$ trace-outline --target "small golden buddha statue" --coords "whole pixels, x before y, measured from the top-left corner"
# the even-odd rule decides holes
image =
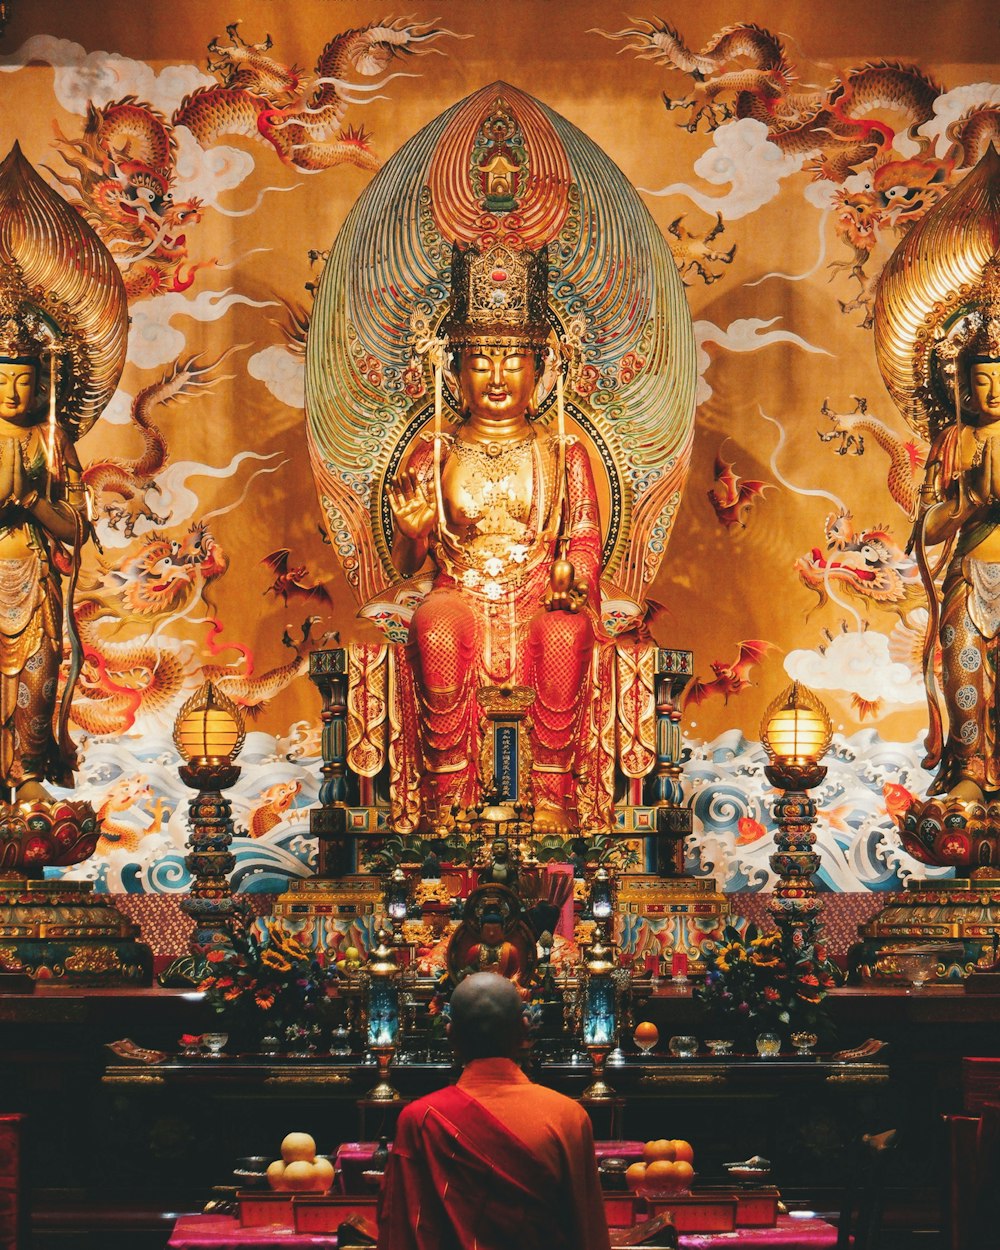
[[[430,561],[434,587],[412,615],[407,651],[416,686],[426,807],[439,811],[471,806],[479,796],[480,686],[526,685],[536,692],[528,729],[536,831],[565,834],[574,827],[575,769],[591,686],[601,554],[600,518],[591,467],[584,446],[559,430],[551,433],[534,424],[545,366],[553,364],[547,316],[547,251],[516,251],[499,244],[487,250],[453,249],[451,305],[440,330],[446,336],[450,377],[463,420],[452,434],[437,429],[418,442],[391,486],[390,499],[395,525],[392,558],[398,573],[412,576]]]

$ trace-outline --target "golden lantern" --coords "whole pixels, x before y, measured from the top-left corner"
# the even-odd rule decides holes
[[[185,761],[215,761],[232,760],[239,754],[245,739],[243,715],[235,703],[216,689],[212,682],[208,681],[201,686],[181,708],[174,725],[174,742]]]
[[[813,827],[818,811],[808,792],[823,783],[827,770],[820,762],[832,739],[832,722],[823,704],[813,692],[795,681],[767,708],[761,728],[762,743],[769,759],[764,775],[781,793],[772,806],[777,828],[774,837],[776,851],[768,860],[778,877],[769,911],[782,935],[783,950],[796,953],[798,959],[809,957],[817,937],[821,904],[814,877],[820,866],[820,856],[815,849],[816,837]]]
[[[832,722],[823,704],[813,692],[796,681],[774,700],[765,712],[761,729],[763,745],[770,761],[795,766],[804,766],[817,763],[829,747],[832,737]]]

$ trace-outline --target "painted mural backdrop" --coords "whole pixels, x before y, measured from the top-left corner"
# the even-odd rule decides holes
[[[129,366],[117,398],[79,449],[98,505],[101,550],[90,554],[75,607],[87,657],[73,718],[83,760],[78,789],[98,807],[106,831],[94,858],[71,872],[112,890],[166,892],[185,889],[186,798],[170,733],[180,703],[209,676],[247,711],[249,733],[234,797],[239,888],[272,891],[309,868],[308,812],[318,793],[318,697],[305,676],[309,649],[335,638],[373,640],[338,569],[313,491],[303,413],[304,344],[315,282],[346,214],[385,159],[446,108],[496,78],[524,87],[596,140],[640,191],[670,245],[694,314],[701,377],[690,473],[649,604],[647,626],[659,642],[696,651],[685,716],[695,828],[689,865],[733,890],[766,888],[772,824],[758,728],[764,707],[792,676],[819,691],[838,727],[820,800],[824,883],[833,890],[892,889],[918,866],[900,850],[892,815],[930,781],[920,766],[925,717],[919,658],[926,608],[907,538],[926,449],[900,421],[877,375],[871,338],[872,297],[882,264],[905,233],[1000,135],[997,29],[986,3],[970,31],[914,26],[910,5],[781,8],[781,34],[759,6],[632,7],[511,0],[501,36],[493,7],[470,0],[386,12],[352,0],[200,5],[188,0],[146,7],[104,0],[99,28],[78,5],[40,0],[16,7],[0,49],[0,147],[19,139],[28,157],[96,229],[120,265],[130,298]]]

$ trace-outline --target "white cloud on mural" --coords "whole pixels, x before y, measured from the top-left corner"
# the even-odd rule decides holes
[[[249,153],[228,145],[219,145],[204,150],[187,127],[179,126],[173,131],[177,142],[176,171],[174,195],[177,199],[198,197],[206,204],[214,207],[218,196],[240,185],[254,171],[254,159]]]
[[[101,414],[100,421],[115,425],[127,425],[131,423],[131,408],[134,397],[128,392],[123,389],[118,389]]]
[[[221,291],[203,291],[193,298],[178,292],[170,292],[153,300],[140,301],[132,307],[127,359],[141,369],[151,369],[177,359],[185,349],[186,341],[185,335],[171,324],[173,317],[185,316],[201,322],[217,321],[235,305],[246,305],[257,308],[274,306],[274,301],[257,301],[245,296],[225,290]]]
[[[907,666],[893,661],[887,637],[872,630],[836,635],[822,652],[813,650],[792,650],[785,659],[785,669],[790,677],[813,689],[834,691],[858,697],[872,703],[879,701],[894,705],[917,705],[925,699],[922,677]]]
[[[303,409],[305,404],[304,389],[305,374],[304,359],[293,355],[282,345],[271,345],[251,357],[247,365],[247,372],[253,377],[263,382],[272,396],[293,408]]]
[[[738,353],[752,352],[779,343],[788,343],[814,354],[831,355],[826,349],[812,344],[790,331],[768,329],[781,318],[775,317],[770,319],[748,318],[734,320],[724,329],[708,321],[699,321],[694,324],[699,375],[696,403],[700,404],[708,400],[713,392],[705,376],[712,360],[705,346],[713,342],[726,350]]]
[[[804,159],[801,155],[787,156],[769,139],[766,125],[754,119],[744,118],[719,126],[713,133],[713,146],[699,157],[692,168],[700,178],[716,186],[731,186],[724,196],[710,196],[688,184],[676,183],[659,190],[640,189],[653,196],[685,195],[707,214],[721,213],[727,221],[734,221],[753,212],[776,197],[783,179],[799,171]]]
[[[16,52],[0,59],[0,72],[14,72],[33,62],[50,64],[55,72],[54,92],[61,106],[69,112],[85,116],[90,101],[99,107],[132,94],[170,116],[185,96],[200,86],[217,85],[215,80],[193,65],[167,66],[157,72],[148,64],[105,51],[88,52],[78,43],[48,35],[37,35],[28,39]]]

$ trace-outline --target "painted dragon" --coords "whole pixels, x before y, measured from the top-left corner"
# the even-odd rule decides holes
[[[247,43],[238,34],[238,22],[228,26],[229,47],[214,39],[209,46],[208,68],[219,80],[219,85],[197,89],[185,98],[174,115],[173,124],[186,126],[204,148],[223,135],[255,136],[270,144],[281,160],[304,170],[317,171],[348,163],[373,172],[382,164],[363,128],[342,128],[348,107],[381,89],[393,74],[369,84],[351,83],[346,76],[351,73],[371,78],[384,73],[396,58],[431,51],[430,44],[448,32],[402,18],[374,23],[339,34],[322,49],[311,78],[294,66],[285,66],[265,55],[273,45],[269,36],[260,44]]]
[[[168,447],[165,437],[151,417],[156,406],[173,403],[227,379],[212,372],[234,349],[230,349],[216,361],[203,363],[197,355],[175,362],[158,380],[139,391],[133,400],[130,412],[132,422],[142,438],[142,452],[134,458],[107,458],[93,462],[83,470],[83,480],[112,529],[120,530],[126,537],[133,537],[136,523],[142,518],[154,525],[164,525],[169,518],[155,514],[147,500],[147,494],[161,490],[156,479],[168,462]]]
[[[862,603],[865,608],[874,607],[896,614],[904,623],[915,611],[926,608],[926,598],[916,564],[898,545],[887,527],[873,527],[860,532],[855,531],[850,513],[842,509],[826,519],[827,555],[817,547],[796,560],[794,568],[803,584],[818,596],[817,606],[826,605],[834,589]]]
[[[81,136],[68,137],[55,125],[55,147],[66,168],[48,171],[77,199],[78,207],[114,255],[123,272],[129,301],[190,289],[198,270],[218,264],[217,258],[189,260],[188,232],[202,220],[204,205],[198,197],[175,200],[179,127],[184,127],[204,149],[226,134],[261,139],[287,164],[312,172],[348,163],[374,171],[381,163],[364,128],[343,127],[348,107],[362,103],[397,75],[389,74],[372,83],[350,82],[347,74],[376,78],[396,59],[440,50],[429,46],[448,31],[398,18],[339,33],[323,48],[312,77],[267,56],[271,41],[251,45],[239,37],[236,22],[228,27],[229,47],[213,39],[206,66],[220,81],[188,94],[170,117],[132,94],[98,107],[90,102]]]
[[[912,438],[903,439],[880,420],[869,413],[866,398],[855,396],[855,410],[849,414],[834,411],[826,399],[820,411],[832,422],[833,429],[817,432],[823,443],[837,443],[837,454],[864,454],[866,436],[889,456],[887,485],[890,496],[911,521],[916,517],[919,491],[926,454],[926,447],[920,445]]]

